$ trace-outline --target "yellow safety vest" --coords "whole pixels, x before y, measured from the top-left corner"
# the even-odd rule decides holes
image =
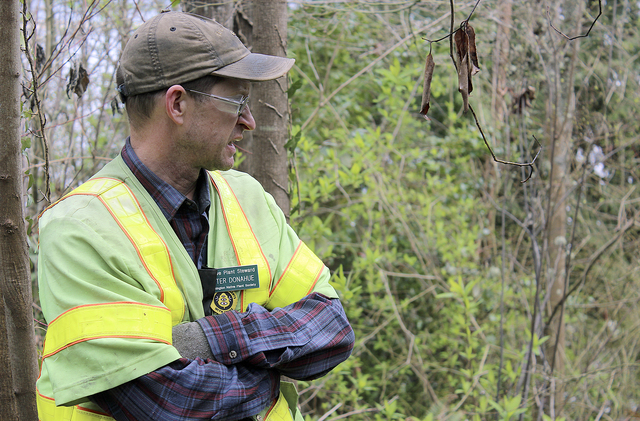
[[[161,301],[167,307],[160,307],[141,303],[125,302],[84,305],[73,308],[60,315],[49,324],[43,351],[43,360],[76,343],[101,338],[117,337],[142,338],[172,344],[172,327],[180,323],[185,315],[185,302],[175,280],[169,249],[164,241],[151,225],[130,188],[121,180],[104,177],[98,177],[90,180],[56,202],[51,207],[63,200],[74,195],[90,195],[99,199],[105,206],[134,246],[143,265],[160,290]],[[271,288],[271,282],[260,282],[260,288],[242,291],[240,305],[243,312],[250,303],[257,303],[271,309],[288,305],[311,293],[324,267],[322,261],[301,241],[288,266],[276,283]],[[271,272],[265,256],[237,199],[227,181],[217,172],[210,172],[211,179],[219,195],[227,228],[239,265],[257,264],[260,279],[271,280]],[[78,405],[66,407],[55,405],[55,400],[38,392],[37,403],[40,421],[72,421],[113,420],[108,415]],[[281,391],[279,397],[270,407],[265,417],[266,421],[285,421],[292,420],[289,404]]]

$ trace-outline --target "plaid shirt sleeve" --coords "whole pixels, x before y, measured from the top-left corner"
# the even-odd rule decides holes
[[[241,365],[226,366],[211,360],[204,361],[198,358],[191,360],[183,358],[139,378],[90,397],[93,402],[97,404],[116,420],[155,420],[172,421],[195,420],[237,420],[257,414],[277,398],[279,391],[280,374],[276,371]]]
[[[339,301],[315,293],[287,307],[270,312],[258,305],[252,303],[244,314],[233,311],[197,320],[206,336],[216,361],[180,359],[147,375],[91,397],[92,400],[117,420],[163,420],[176,421],[201,419],[224,420],[236,420],[256,415],[278,397],[280,374],[299,379],[317,378],[325,374],[350,355],[355,337]]]
[[[281,373],[293,379],[308,380],[320,377],[348,358],[353,347],[355,336],[342,307],[338,299],[331,299],[319,293],[314,293],[284,308],[278,308],[270,312],[257,304],[250,304],[246,313],[228,312],[218,315],[205,317],[197,321],[204,331],[215,359],[227,365],[240,363],[266,369],[276,369]]]

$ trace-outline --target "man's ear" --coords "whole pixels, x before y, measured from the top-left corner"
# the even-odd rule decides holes
[[[174,85],[167,89],[165,96],[165,108],[167,116],[176,124],[181,125],[184,123],[184,119],[187,106],[185,89],[179,85]]]

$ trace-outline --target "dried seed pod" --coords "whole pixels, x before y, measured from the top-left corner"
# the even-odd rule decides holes
[[[431,53],[429,53],[426,59],[425,65],[424,78],[422,100],[420,112],[424,117],[426,119],[428,119],[427,115],[430,105],[430,88],[435,65],[433,58]]]
[[[471,74],[472,76],[476,74],[480,71],[475,40],[475,32],[472,26],[467,22],[465,31],[467,35],[468,39],[468,48],[470,60],[472,65],[471,70]]]
[[[472,90],[470,70],[470,63],[468,51],[468,37],[464,30],[460,29],[455,33],[454,38],[457,53],[458,65],[458,70],[459,92],[461,93],[463,101],[463,108],[464,112],[467,112],[469,107],[468,102],[468,98],[469,94]]]

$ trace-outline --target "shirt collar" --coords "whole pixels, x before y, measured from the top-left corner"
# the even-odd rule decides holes
[[[201,168],[197,183],[195,193],[196,202],[189,199],[175,188],[171,185],[163,180],[148,168],[138,157],[130,143],[130,139],[127,138],[121,153],[123,160],[136,177],[150,194],[161,210],[164,215],[169,221],[173,219],[180,208],[185,202],[190,203],[196,203],[199,215],[207,211],[210,205],[210,195],[206,171]]]

